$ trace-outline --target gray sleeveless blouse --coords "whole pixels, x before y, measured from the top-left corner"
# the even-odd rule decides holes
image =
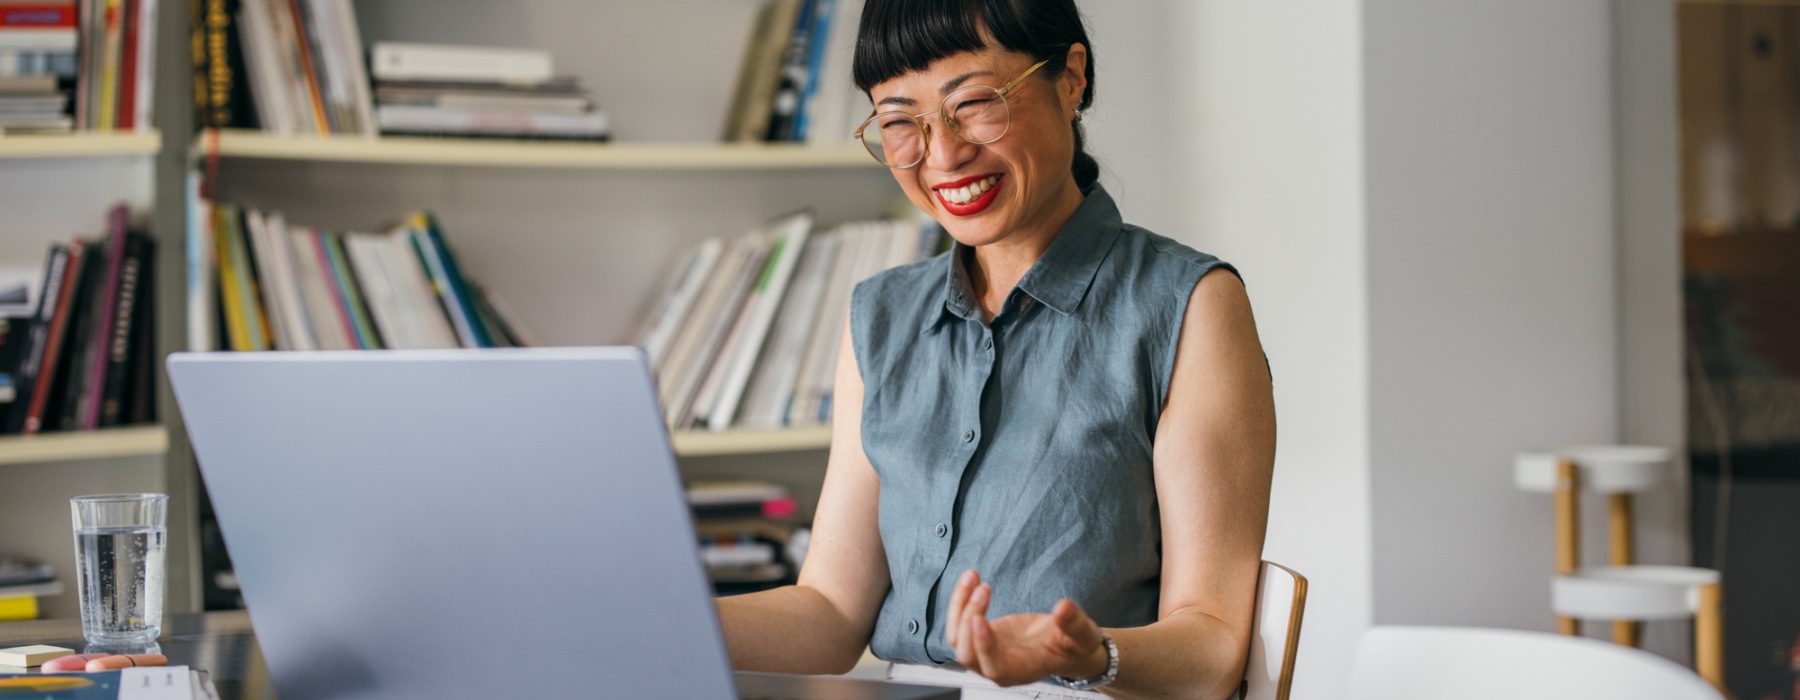
[[[879,525],[892,580],[870,643],[876,656],[891,661],[928,664],[955,660],[943,629],[950,594],[960,573],[973,567],[994,587],[990,616],[1049,611],[1061,597],[1074,599],[1103,627],[1148,625],[1157,618],[1161,561],[1159,513],[1153,483],[1152,448],[1190,292],[1205,273],[1229,264],[1123,222],[1111,197],[1097,185],[990,322],[983,324],[963,266],[961,244],[935,258],[881,273],[855,288],[851,310],[852,342],[865,388],[861,428],[864,449],[880,480]]]

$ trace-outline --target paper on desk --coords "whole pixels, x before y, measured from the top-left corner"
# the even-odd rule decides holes
[[[192,700],[194,685],[193,673],[185,666],[127,668],[120,671],[118,700]]]

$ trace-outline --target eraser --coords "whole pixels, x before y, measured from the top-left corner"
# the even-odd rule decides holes
[[[5,665],[23,667],[36,667],[48,661],[76,653],[71,649],[46,645],[32,645],[5,649],[0,649],[0,665]]]

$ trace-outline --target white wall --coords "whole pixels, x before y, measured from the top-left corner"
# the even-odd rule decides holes
[[[1519,448],[1612,441],[1618,424],[1611,101],[1610,9],[1607,0],[1521,0],[1446,3],[1417,0],[1368,0],[1364,3],[1371,362],[1370,366],[1375,623],[1435,623],[1551,629],[1548,582],[1552,569],[1550,499],[1512,487],[1510,458]]]
[[[1266,556],[1299,568],[1313,583],[1299,660],[1299,694],[1330,698],[1345,679],[1359,635],[1371,623],[1428,623],[1549,629],[1548,582],[1552,570],[1549,498],[1512,488],[1509,457],[1521,447],[1620,440],[1680,445],[1678,248],[1673,234],[1674,147],[1672,6],[1667,0],[1517,0],[1445,3],[1416,0],[1262,3],[1163,0],[1086,6],[1099,60],[1099,104],[1088,116],[1093,146],[1128,218],[1242,266],[1276,379],[1280,443]],[[1641,560],[1683,561],[1686,540],[1679,489],[1640,502]],[[1683,626],[1662,622],[1647,631],[1650,647],[1679,658],[1685,648]],[[1602,557],[1600,502],[1588,506],[1589,554]]]
[[[1265,556],[1299,570],[1312,581],[1294,696],[1330,697],[1346,677],[1355,642],[1369,620],[1366,308],[1363,227],[1359,16],[1353,4],[1323,0],[1279,5],[1228,0],[1171,2],[1089,5],[1100,74],[1093,142],[1129,219],[1237,264],[1244,275],[1274,376],[1279,430],[1278,456]]]

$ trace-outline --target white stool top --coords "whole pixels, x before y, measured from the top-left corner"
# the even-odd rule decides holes
[[[1555,576],[1552,585],[1552,608],[1556,614],[1583,619],[1621,620],[1678,619],[1693,615],[1699,608],[1699,585],[1719,583],[1720,575],[1717,570],[1694,567],[1638,565],[1615,567],[1586,567],[1568,575]]]
[[[1548,450],[1519,452],[1515,458],[1515,483],[1522,491],[1555,492],[1558,461],[1564,459],[1572,460],[1578,468],[1581,490],[1600,493],[1642,492],[1655,488],[1668,478],[1668,466],[1674,455],[1668,448],[1645,446],[1579,446]]]

